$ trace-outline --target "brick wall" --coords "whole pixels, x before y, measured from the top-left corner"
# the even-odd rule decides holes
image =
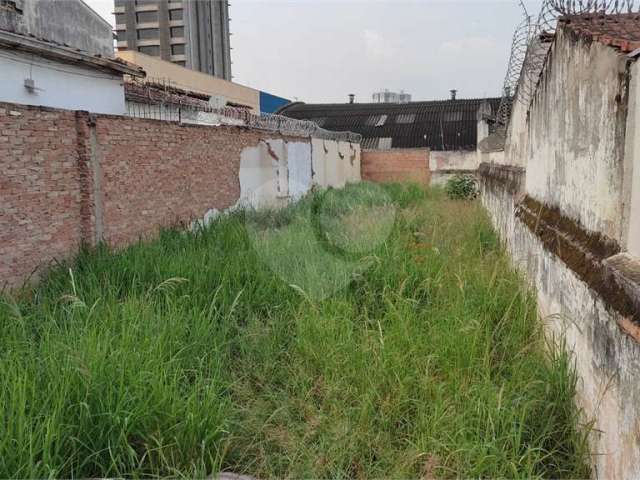
[[[17,286],[30,277],[34,278],[52,262],[64,260],[75,254],[81,242],[92,245],[102,238],[111,246],[120,246],[155,235],[161,227],[188,223],[194,219],[202,219],[210,209],[223,210],[235,204],[240,196],[239,174],[241,151],[246,147],[259,145],[263,133],[239,127],[208,127],[103,115],[93,116],[86,113],[0,103],[0,261],[0,288]]]
[[[384,151],[372,150],[363,150],[361,156],[361,162],[362,176],[363,180],[379,182],[410,181],[428,185],[430,181],[429,158],[429,149],[393,149]]]
[[[72,251],[76,250],[82,238],[81,203],[81,179],[78,167],[77,120],[74,112],[21,107],[0,103],[0,289],[5,286],[14,286],[33,275],[40,266],[56,259],[63,259]]]
[[[240,196],[239,172],[241,151],[246,147],[257,145],[260,139],[260,133],[232,127],[185,126],[167,122],[117,117],[97,117],[96,125],[97,154],[102,176],[102,222],[103,238],[109,245],[120,246],[154,234],[160,226],[175,225],[203,217],[211,209],[223,210],[235,204]]]

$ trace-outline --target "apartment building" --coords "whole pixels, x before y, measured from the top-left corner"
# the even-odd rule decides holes
[[[195,70],[227,80],[231,80],[230,38],[229,27],[229,5],[227,0],[115,0],[115,10],[118,51],[131,50],[172,62],[190,69]]]

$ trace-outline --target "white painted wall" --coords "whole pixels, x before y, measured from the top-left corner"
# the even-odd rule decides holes
[[[628,227],[626,236],[628,252],[640,259],[640,64],[637,60],[631,67],[631,77],[629,87],[629,103],[627,121],[625,156],[625,178],[624,193],[630,197],[629,206],[625,216],[628,221]]]
[[[507,138],[504,162],[510,165],[526,167],[523,191],[514,194],[487,183],[482,193],[482,200],[507,246],[515,265],[524,270],[537,291],[538,308],[547,333],[564,340],[572,355],[579,378],[577,397],[585,422],[595,420],[590,446],[594,478],[640,478],[640,458],[638,454],[640,415],[640,344],[621,330],[625,320],[555,255],[549,252],[529,229],[514,216],[519,197],[525,193],[546,204],[556,207],[589,230],[603,234],[619,242],[637,256],[640,248],[640,66],[631,65],[628,110],[626,118],[625,80],[628,58],[617,50],[595,40],[585,41],[559,28],[529,111],[525,104],[516,101]]]
[[[358,183],[362,178],[360,175],[361,152],[359,143],[343,142],[338,142],[338,151],[342,153],[345,158],[341,159],[343,167],[342,170],[342,174],[346,183]]]
[[[309,141],[288,141],[267,138],[261,141],[259,145],[242,150],[240,165],[240,183],[241,191],[239,205],[256,207],[276,207],[284,205],[290,201],[296,201],[308,193],[313,186],[341,188],[348,183],[360,182],[360,145],[347,142],[339,142],[314,138]]]
[[[274,152],[278,151],[282,154],[282,146],[277,143],[282,144],[282,140],[268,140],[261,142],[257,146],[245,148],[241,153],[239,176],[240,186],[240,199],[238,203],[242,206],[252,206],[256,208],[267,206],[275,206],[279,205],[278,175],[279,160],[269,153],[269,144]]]
[[[477,151],[435,151],[431,150],[429,157],[429,167],[432,172],[437,172],[441,170],[477,170],[479,163],[479,155]]]
[[[431,172],[430,183],[433,185],[443,185],[458,172],[462,172],[477,171],[481,157],[479,151],[432,151],[429,152],[429,168]]]
[[[124,89],[121,76],[112,75],[92,69],[47,60],[30,55],[2,50],[0,61],[0,101],[22,104],[43,106],[73,110],[84,110],[89,112],[121,115],[125,113]],[[25,78],[34,78],[37,91],[30,93],[24,86]]]
[[[541,78],[540,86],[532,104],[528,128],[529,136],[526,157],[526,189],[528,194],[542,202],[559,207],[565,214],[579,221],[588,230],[602,233],[623,244],[623,189],[624,121],[622,96],[626,56],[597,41],[589,43],[571,39],[563,29],[559,29],[551,54],[554,68],[546,68]]]
[[[308,193],[312,186],[312,169],[311,144],[306,142],[289,142],[287,145],[288,171],[289,193],[291,200],[296,201]]]

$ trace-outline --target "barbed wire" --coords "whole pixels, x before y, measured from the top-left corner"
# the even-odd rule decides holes
[[[241,126],[254,129],[280,133],[286,135],[317,138],[354,143],[361,143],[363,137],[359,134],[347,131],[343,132],[325,130],[312,121],[300,120],[276,114],[269,114],[265,113],[257,114],[246,108],[226,107],[218,108],[187,104],[143,103],[128,101],[126,115],[131,117],[167,121],[176,121],[182,123],[210,125],[224,125]]]
[[[615,33],[628,38],[637,38],[640,31],[640,0],[543,0],[539,13],[535,19],[528,13],[523,1],[518,0],[523,12],[523,20],[517,27],[513,37],[510,56],[503,88],[503,94],[496,118],[496,131],[504,136],[512,114],[514,99],[528,106],[536,90],[542,69],[545,62],[560,18],[579,15],[582,21],[597,23],[602,21],[603,17],[609,15],[626,15],[625,20],[607,26],[615,29]]]

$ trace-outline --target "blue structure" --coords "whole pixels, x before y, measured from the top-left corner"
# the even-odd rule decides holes
[[[273,113],[282,107],[292,102],[287,99],[270,94],[269,93],[260,91],[260,109],[261,113]]]

